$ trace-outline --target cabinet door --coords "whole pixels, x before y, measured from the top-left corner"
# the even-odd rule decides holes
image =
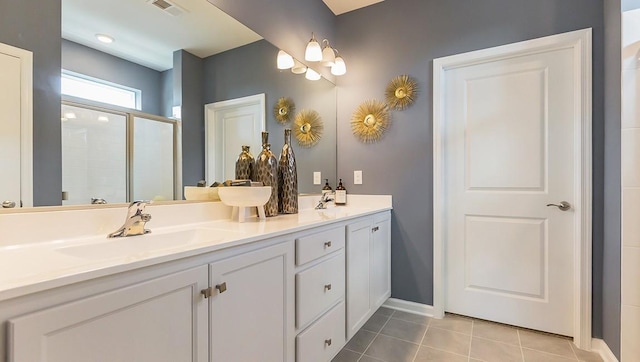
[[[390,255],[391,251],[390,234],[390,216],[387,212],[383,214],[374,216],[374,223],[372,229],[372,243],[371,276],[371,300],[374,310],[381,306],[390,295],[390,290],[391,286],[390,279]]]
[[[347,225],[347,239],[346,244],[347,260],[346,264],[347,270],[347,339],[350,339],[366,321],[369,317],[371,312],[372,304],[370,300],[370,287],[371,243],[370,244],[371,226],[371,218],[366,218],[365,220]]]
[[[210,344],[210,360],[224,362],[283,361],[292,360],[294,350],[292,330],[294,311],[293,280],[293,242],[281,244],[210,264],[210,281],[215,290],[210,298],[211,337]]]
[[[207,267],[203,266],[155,279],[149,281],[13,319],[9,321],[9,361],[85,362],[90,361],[118,362],[139,361],[193,361],[204,362],[207,358],[207,305],[199,292],[207,286]]]

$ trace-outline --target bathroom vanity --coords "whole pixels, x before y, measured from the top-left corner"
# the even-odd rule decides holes
[[[50,230],[35,236],[23,235],[21,244],[2,239],[0,250],[0,317],[2,321],[0,355],[2,361],[291,361],[330,361],[353,335],[390,295],[390,219],[391,197],[350,195],[349,206],[317,210],[309,206],[318,197],[301,200],[301,213],[268,218],[265,222],[252,217],[243,223],[229,221],[230,209],[220,203],[209,203],[150,206],[147,210],[154,218],[148,225],[153,232],[147,235],[107,240],[104,231],[117,225],[126,208],[8,214],[0,214],[0,227],[14,225],[8,236],[17,229],[21,221]],[[67,229],[81,214],[87,225],[78,225],[75,233]]]

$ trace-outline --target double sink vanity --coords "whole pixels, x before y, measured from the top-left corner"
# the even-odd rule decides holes
[[[153,219],[146,224],[152,232],[145,235],[107,239],[106,235],[119,227],[127,207],[105,207],[0,214],[0,318],[4,325],[0,332],[0,361],[218,361],[229,362],[330,361],[390,295],[390,196],[349,195],[349,206],[315,210],[318,196],[301,196],[299,214],[276,216],[263,221],[254,216],[241,223],[229,220],[231,209],[218,202],[190,203],[146,206]]]

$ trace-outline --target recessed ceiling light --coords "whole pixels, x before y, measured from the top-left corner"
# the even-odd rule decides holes
[[[104,43],[109,44],[114,42],[114,39],[110,36],[103,34],[97,34],[95,35],[98,40]]]

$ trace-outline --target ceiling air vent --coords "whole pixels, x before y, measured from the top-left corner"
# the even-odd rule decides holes
[[[178,16],[186,12],[183,8],[172,2],[165,0],[150,0],[149,2],[166,13],[173,16]]]

